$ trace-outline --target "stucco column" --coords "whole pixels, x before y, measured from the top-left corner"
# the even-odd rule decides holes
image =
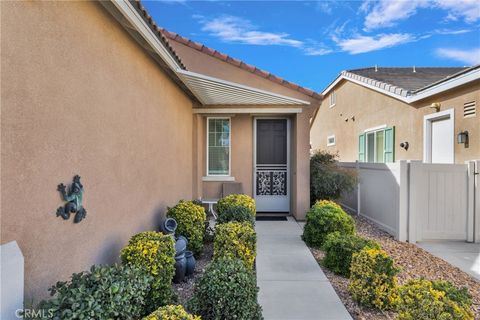
[[[309,161],[310,153],[309,121],[310,117],[310,110],[305,109],[302,113],[297,114],[294,119],[293,133],[292,156],[292,180],[293,184],[292,189],[292,194],[293,198],[292,205],[292,213],[297,220],[304,220],[307,209],[308,210],[310,203],[310,165]]]

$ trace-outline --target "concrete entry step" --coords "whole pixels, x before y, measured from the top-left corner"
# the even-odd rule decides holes
[[[352,319],[348,312],[309,250],[301,238],[302,229],[292,217],[288,217],[288,221],[256,221],[257,241],[257,258],[256,263],[257,281],[260,288],[259,301],[263,308],[263,315],[266,320],[347,320]]]

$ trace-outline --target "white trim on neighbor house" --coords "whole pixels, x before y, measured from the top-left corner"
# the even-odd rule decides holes
[[[370,128],[364,130],[364,133],[375,131],[376,131],[387,128],[387,125],[385,124],[382,125]]]
[[[412,103],[451,89],[476,80],[480,79],[480,67],[454,77],[448,80],[442,81],[429,87],[422,89],[411,95],[405,96],[369,83],[353,78],[349,72],[343,71],[321,94],[324,96],[334,88],[340,81],[344,80],[349,81],[381,93],[407,103]],[[386,88],[393,88],[397,91],[404,92],[404,89],[396,87],[371,79],[359,76],[359,78],[369,79],[372,83],[379,84]]]
[[[455,139],[455,133],[454,128],[455,124],[454,113],[454,109],[452,108],[447,110],[430,114],[424,116],[423,133],[424,138],[423,141],[423,163],[431,163],[432,159],[432,126],[432,122],[436,120],[449,119],[450,129],[451,135],[454,136],[452,144],[450,147],[452,156],[452,163],[454,163],[455,155],[454,149]]]
[[[233,181],[236,179],[231,176],[231,161],[232,157],[231,152],[232,149],[231,144],[232,129],[231,121],[231,117],[225,116],[221,116],[217,117],[206,117],[206,123],[207,121],[206,130],[206,176],[202,177],[202,181]],[[229,162],[228,175],[213,174],[209,174],[209,119],[229,119]]]
[[[336,139],[335,135],[330,135],[328,136],[327,137],[327,146],[335,146],[336,144]],[[333,142],[330,142],[330,138],[331,140],[333,137]]]
[[[330,95],[329,98],[329,104],[330,102],[329,108],[333,108],[336,104],[336,92],[337,91],[333,90]]]
[[[302,108],[270,108],[266,107],[264,108],[193,108],[193,113],[196,114],[254,114],[291,114],[302,113]]]
[[[168,66],[179,78],[202,104],[207,105],[310,105],[310,102],[247,86],[189,71],[183,69],[138,12],[130,1],[126,0],[111,0],[111,2],[120,13],[124,16],[131,26],[123,24],[125,28],[135,28],[151,48]]]

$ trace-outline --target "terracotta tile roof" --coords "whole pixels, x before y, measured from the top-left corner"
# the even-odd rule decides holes
[[[268,72],[229,56],[214,49],[208,47],[200,43],[195,42],[180,35],[162,28],[159,28],[161,33],[168,39],[185,45],[216,58],[257,75],[269,80],[317,99],[323,98],[320,94],[310,89],[306,88],[285,80]]]
[[[159,27],[142,4],[140,0],[135,0],[131,2],[133,3],[136,10],[140,13],[143,18],[148,24],[154,33],[158,36],[160,40],[164,45],[182,69],[186,69],[185,66],[173,48],[169,43],[166,37],[164,36],[163,31],[164,29]]]
[[[214,49],[208,47],[202,44],[191,40],[158,26],[143,5],[142,6],[141,0],[133,0],[134,6],[144,19],[148,23],[152,30],[159,38],[180,66],[183,69],[187,69],[178,55],[170,44],[168,40],[172,40],[183,44],[216,58],[267,79],[317,99],[321,99],[322,95],[308,88],[305,88],[276,76],[268,72],[255,67],[240,60],[229,56]]]

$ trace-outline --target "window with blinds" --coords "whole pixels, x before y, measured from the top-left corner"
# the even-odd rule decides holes
[[[476,103],[475,101],[471,101],[464,104],[464,117],[466,118],[471,117],[475,117],[476,115]]]
[[[207,118],[207,129],[208,135],[207,140],[207,176],[230,176],[230,144],[231,140],[230,133],[230,118]]]

